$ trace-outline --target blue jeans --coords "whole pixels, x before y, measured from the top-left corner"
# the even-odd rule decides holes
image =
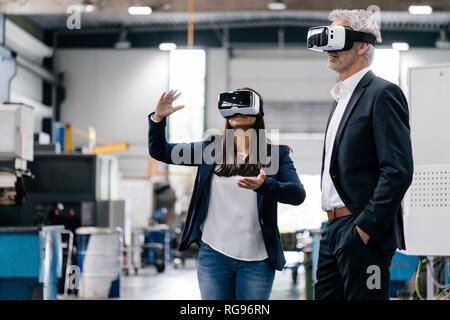
[[[197,275],[202,299],[205,300],[268,300],[271,292],[275,274],[275,269],[269,264],[269,258],[261,261],[244,261],[231,258],[215,250],[205,243],[200,240],[200,249],[198,259]]]

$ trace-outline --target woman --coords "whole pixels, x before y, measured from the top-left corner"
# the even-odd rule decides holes
[[[194,165],[198,166],[193,192],[180,245],[180,250],[186,250],[194,241],[200,245],[197,273],[202,299],[210,300],[237,299],[265,300],[269,299],[276,270],[282,270],[285,262],[277,224],[277,202],[299,205],[305,200],[305,192],[289,154],[290,149],[286,146],[272,146],[277,152],[279,159],[277,172],[271,175],[266,175],[263,169],[267,165],[258,158],[256,164],[249,156],[252,136],[245,137],[245,143],[238,143],[240,136],[250,129],[256,129],[258,140],[263,138],[261,134],[265,129],[263,114],[263,102],[261,96],[252,89],[243,88],[259,99],[258,114],[252,115],[235,114],[226,118],[225,129],[231,129],[234,134],[233,162],[226,161],[226,134],[220,137],[223,148],[223,161],[211,164],[203,161],[199,164],[194,163],[199,149],[203,151],[212,141],[178,144],[167,143],[165,136],[166,117],[185,106],[171,106],[180,94],[173,90],[162,94],[154,112],[149,115],[149,152],[152,157],[168,164]],[[265,141],[270,156],[270,144]],[[183,161],[173,161],[174,155]]]

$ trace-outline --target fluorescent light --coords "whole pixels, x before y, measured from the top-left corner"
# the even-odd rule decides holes
[[[128,13],[131,15],[149,15],[153,12],[152,11],[151,7],[147,6],[132,6],[128,8]]]
[[[409,44],[405,42],[396,42],[392,43],[392,48],[399,51],[405,51],[409,50]]]
[[[176,45],[175,43],[162,43],[159,45],[159,49],[163,51],[170,51],[175,50],[177,46]]]
[[[88,12],[87,13],[95,11],[95,6],[90,4],[86,5],[84,8],[84,12]]]
[[[80,10],[80,11],[85,12],[91,12],[95,11],[95,7],[90,0],[83,0],[79,6]]]
[[[423,14],[426,15],[431,14],[433,10],[431,6],[427,5],[411,5],[410,7],[409,5],[409,10],[410,14],[417,15]]]
[[[95,11],[95,5],[89,0],[83,0],[78,6],[79,10],[82,12],[89,13]]]
[[[286,8],[286,4],[281,0],[275,0],[277,1],[273,1],[268,4],[268,9],[272,10],[276,10],[278,11],[287,9]]]

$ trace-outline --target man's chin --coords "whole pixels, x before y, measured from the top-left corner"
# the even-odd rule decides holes
[[[328,67],[329,70],[335,71],[336,66],[334,64],[330,63],[329,63],[327,67]]]

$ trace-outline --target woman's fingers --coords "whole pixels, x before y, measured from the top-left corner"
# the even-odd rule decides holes
[[[170,98],[171,90],[168,91],[164,93],[164,98],[162,102],[164,103],[168,103],[168,102]]]
[[[173,108],[173,112],[175,112],[185,107],[184,105],[180,105],[178,106],[177,106]]]
[[[161,103],[165,100],[166,92],[163,92],[159,99],[158,103]]]
[[[239,181],[247,184],[251,184],[256,182],[256,178],[246,177],[244,177],[239,180]]]
[[[243,178],[238,181],[238,186],[245,188],[252,189],[256,188],[258,184],[257,183],[255,180],[255,178]]]
[[[176,90],[172,89],[166,93],[165,99],[165,103],[171,103],[178,98],[181,94],[182,93],[177,91],[179,90]]]
[[[253,188],[249,185],[241,182],[239,182],[237,183],[239,187],[244,188],[251,189]]]
[[[181,92],[180,92],[176,93],[177,94],[173,97],[173,101],[177,99],[181,94]],[[176,90],[175,92],[177,92]]]

